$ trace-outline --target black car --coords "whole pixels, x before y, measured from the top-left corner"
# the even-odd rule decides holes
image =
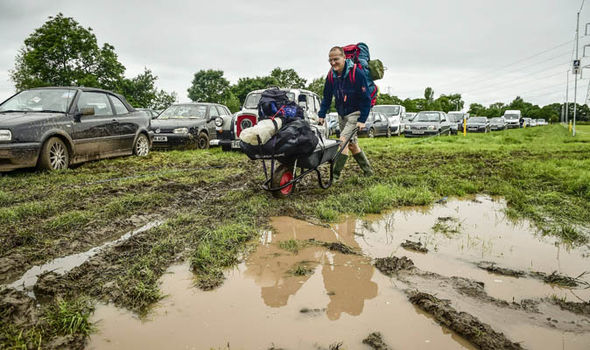
[[[211,139],[217,139],[216,130],[215,119],[221,116],[230,116],[231,114],[228,108],[223,105],[211,103],[184,103],[180,104],[173,104],[163,111],[157,118],[153,120],[151,125],[152,129],[155,133],[154,140],[154,148],[165,149],[181,147],[205,149],[209,147]]]
[[[376,112],[370,112],[368,117],[363,128],[358,131],[358,135],[361,136],[365,135],[369,137],[384,136],[390,137],[392,133],[389,125],[389,120],[384,114]]]
[[[507,125],[505,119],[502,117],[496,117],[490,119],[490,130],[495,131],[501,130],[505,130],[507,127]]]
[[[135,154],[141,156],[147,155],[151,146],[150,119],[145,113],[137,111],[120,95],[100,89],[75,87],[47,87],[21,91],[0,104],[0,171],[8,171],[13,169],[37,166],[42,169],[55,170],[68,168],[72,164],[97,159],[115,156]]]
[[[467,120],[467,131],[470,132],[482,132],[486,133],[490,132],[490,123],[487,117],[472,117]]]
[[[159,114],[159,112],[155,110],[147,108],[136,108],[136,110],[145,112],[151,119],[155,119]]]

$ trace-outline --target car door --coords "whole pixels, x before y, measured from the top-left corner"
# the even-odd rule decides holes
[[[74,122],[72,126],[72,136],[75,148],[73,161],[98,158],[113,153],[116,148],[116,137],[114,137],[115,119],[111,104],[106,94],[101,92],[82,91],[80,94],[76,103],[76,114]],[[91,114],[83,115],[83,111],[94,111]]]
[[[114,151],[121,152],[128,152],[132,151],[134,142],[139,126],[146,117],[144,117],[144,113],[138,111],[134,112],[130,112],[122,101],[117,97],[113,95],[109,95],[115,114],[114,118],[115,122],[113,127],[116,147]]]

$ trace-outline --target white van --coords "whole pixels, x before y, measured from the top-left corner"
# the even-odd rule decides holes
[[[372,109],[373,112],[377,112],[386,115],[389,121],[389,126],[391,133],[399,136],[402,132],[400,122],[402,118],[406,116],[406,110],[404,106],[398,105],[375,105]]]
[[[519,110],[506,110],[503,116],[506,122],[507,129],[508,128],[517,128],[521,127],[519,122],[522,116],[521,111]]]

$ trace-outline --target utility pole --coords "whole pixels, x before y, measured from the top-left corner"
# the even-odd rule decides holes
[[[571,68],[567,70],[566,89],[566,93],[565,112],[565,122],[567,125],[569,121],[568,119],[569,105],[568,101],[569,101],[568,97],[569,89],[569,77],[571,69]]]
[[[583,7],[585,0],[583,0],[580,9],[577,13],[576,36],[576,59],[574,62],[575,84],[574,85],[574,110],[573,123],[572,136],[576,136],[576,123],[577,103],[576,99],[577,95],[577,83],[580,63],[579,54],[578,47],[579,49],[579,21],[580,13]]]

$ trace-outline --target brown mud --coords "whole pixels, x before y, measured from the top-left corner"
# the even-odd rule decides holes
[[[423,253],[428,253],[428,249],[427,248],[423,246],[421,242],[416,242],[408,240],[404,241],[406,242],[401,243],[400,247],[410,250]]]
[[[371,347],[372,349],[377,350],[391,350],[391,348],[383,341],[381,333],[377,332],[373,332],[366,338],[362,340],[363,344],[365,344]]]
[[[528,223],[512,223],[503,216],[504,202],[478,196],[474,201],[452,200],[429,209],[399,210],[383,217],[370,217],[362,221],[351,218],[330,228],[288,218],[272,219],[273,230],[262,234],[261,244],[239,267],[230,272],[225,283],[214,291],[201,292],[191,287],[191,277],[186,265],[179,265],[163,278],[162,291],[170,296],[161,301],[146,323],[135,319],[132,315],[110,306],[98,307],[95,320],[102,319],[100,333],[92,337],[90,348],[142,347],[155,348],[151,343],[167,329],[176,329],[188,319],[208,339],[198,343],[189,335],[177,334],[177,346],[216,347],[227,343],[247,348],[327,348],[323,344],[340,344],[341,348],[363,348],[362,339],[380,328],[383,342],[391,348],[493,348],[586,349],[590,339],[590,320],[585,311],[590,292],[584,288],[549,285],[528,275],[532,271],[558,271],[565,275],[579,275],[579,268],[589,261],[585,248],[564,248],[551,238],[539,236]],[[339,242],[358,254],[346,254],[328,249],[325,244],[302,244],[296,253],[280,249],[279,244],[286,241],[307,242],[312,239],[317,242]],[[403,293],[417,291],[433,297],[421,301],[441,300],[429,306],[443,314],[428,312],[419,307],[408,309],[408,297]],[[405,240],[422,242],[429,254],[400,249]],[[460,224],[460,230],[452,235],[432,228],[438,222]],[[268,337],[254,341],[248,335],[257,331],[250,324],[267,330]],[[485,266],[507,270],[489,271],[477,266],[483,261],[490,262]],[[295,274],[290,271],[302,265],[309,273]],[[509,271],[526,271],[525,275],[513,274]],[[231,333],[223,333],[216,329],[232,329]],[[290,335],[305,334],[304,340]],[[279,339],[272,334],[288,334]],[[232,314],[231,320],[222,316]],[[373,267],[384,273],[374,272]]]
[[[430,294],[414,291],[409,291],[409,300],[414,304],[435,317],[439,323],[455,331],[483,350],[508,349],[522,349],[520,344],[512,342],[501,333],[496,332],[487,324],[483,323],[473,316],[464,312],[458,312],[451,306],[449,301],[439,299]]]

